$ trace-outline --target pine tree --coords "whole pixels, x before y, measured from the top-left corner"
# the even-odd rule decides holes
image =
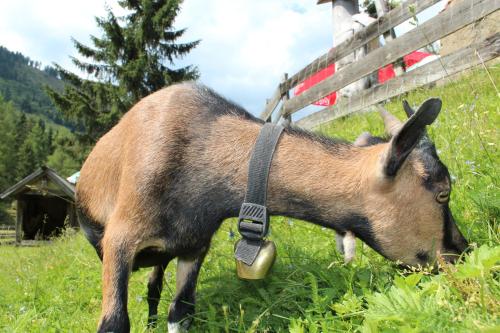
[[[36,167],[40,167],[46,164],[47,158],[50,154],[51,148],[53,148],[49,146],[49,138],[46,132],[46,126],[44,120],[38,120],[33,126],[25,141],[31,148],[33,155],[33,162]]]
[[[16,129],[15,125],[17,120],[15,111],[11,103],[5,103],[0,95],[0,171],[0,191],[4,190],[9,186],[11,186],[16,179],[16,154],[17,150],[16,143]]]
[[[197,46],[199,41],[183,43],[176,42],[185,34],[186,29],[174,30],[174,21],[180,9],[181,0],[123,0],[118,2],[120,6],[128,11],[127,15],[118,18],[109,8],[106,18],[96,18],[97,25],[103,32],[102,38],[91,36],[92,46],[87,46],[73,39],[76,49],[85,60],[75,58],[71,59],[77,67],[89,76],[89,80],[85,80],[61,67],[56,65],[60,77],[68,83],[63,93],[48,89],[49,94],[58,108],[69,119],[79,121],[80,139],[84,144],[92,144],[104,133],[109,130],[130,107],[143,97],[159,89],[180,81],[197,79],[199,75],[196,67],[190,66],[175,68],[175,61],[184,56]]]
[[[29,130],[28,125],[27,118],[25,113],[21,113],[19,117],[16,118],[15,125],[15,130],[16,134],[14,138],[15,142],[14,151],[18,151],[26,138],[27,135]]]
[[[35,154],[33,150],[33,146],[31,140],[26,140],[20,148],[18,152],[17,156],[16,177],[19,180],[27,176],[36,170],[39,165],[37,163]]]
[[[73,136],[68,134],[58,133],[54,139],[54,151],[48,158],[47,165],[56,170],[62,175],[69,176],[79,170],[83,161],[82,156],[86,156],[87,151],[77,142]]]
[[[47,126],[44,120],[32,116],[28,116],[16,109],[12,102],[5,102],[0,95],[0,193],[33,172],[41,166],[58,159],[61,163],[52,163],[58,172],[64,172],[63,175],[69,175],[79,168],[86,153],[70,133],[65,130],[55,130]]]

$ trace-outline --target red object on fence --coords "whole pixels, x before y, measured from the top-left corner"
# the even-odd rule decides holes
[[[431,53],[422,52],[418,51],[415,51],[403,57],[404,62],[406,67],[407,68],[419,62],[425,58],[432,55]]]
[[[403,57],[406,69],[421,61],[425,58],[432,55],[431,53],[422,52],[418,51],[415,51]],[[394,67],[392,63],[378,70],[378,81],[380,84],[394,77],[395,77]]]
[[[294,90],[294,94],[295,96],[299,95],[308,89],[327,78],[327,77],[332,76],[335,72],[335,64],[332,64],[324,69],[312,75],[308,78],[296,86]],[[313,103],[314,105],[325,106],[329,106],[335,104],[337,96],[335,91],[330,94]]]
[[[394,68],[392,64],[389,64],[384,67],[378,70],[378,81],[380,84],[394,77],[395,77],[395,73]]]
[[[299,95],[308,89],[335,73],[335,64],[333,64],[314,74],[296,86],[294,93],[295,96]],[[403,57],[403,59],[406,68],[407,68],[419,62],[432,54],[418,51],[415,51]],[[390,79],[395,77],[395,73],[393,64],[389,64],[378,70],[378,82],[381,84]],[[325,106],[335,105],[337,97],[336,91],[313,103],[314,105]]]

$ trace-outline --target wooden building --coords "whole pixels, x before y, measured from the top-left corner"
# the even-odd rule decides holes
[[[75,209],[75,186],[59,175],[52,169],[46,167],[42,167],[19,182],[0,194],[0,199],[12,198],[17,201],[16,238],[16,243],[21,243],[22,240],[47,239],[52,236],[59,235],[66,226],[77,227],[77,223]]]

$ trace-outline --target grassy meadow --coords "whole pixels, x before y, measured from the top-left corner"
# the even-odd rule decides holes
[[[443,99],[443,111],[428,133],[435,141],[441,157],[453,176],[451,207],[462,231],[475,249],[461,264],[445,266],[440,274],[433,275],[423,271],[404,272],[358,241],[357,257],[353,263],[345,265],[341,256],[336,252],[333,232],[304,222],[277,217],[273,218],[270,238],[276,242],[279,254],[272,273],[264,282],[244,282],[236,278],[233,254],[235,220],[226,221],[215,237],[210,251],[202,268],[198,285],[198,299],[192,332],[442,332],[500,332],[500,191],[499,187],[500,69],[499,65],[470,73],[453,82],[437,87],[418,90],[404,97],[416,106],[429,97],[435,96]],[[81,234],[68,234],[63,237],[40,247],[0,246],[0,332],[95,332],[100,310],[101,265],[94,251]],[[363,131],[382,135],[382,123],[378,115],[370,113],[357,115],[322,126],[318,132],[352,140]],[[146,288],[148,268],[132,274],[129,293],[129,312],[133,332],[146,332],[147,313]],[[165,332],[168,305],[175,291],[175,261],[168,268],[160,309],[158,328],[150,331]],[[404,118],[400,98],[386,104],[389,110]]]

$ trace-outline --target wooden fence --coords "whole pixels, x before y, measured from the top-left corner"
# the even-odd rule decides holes
[[[16,239],[16,229],[15,225],[0,225],[0,245],[3,244],[8,244],[15,243]]]
[[[418,13],[440,1],[438,0],[409,0],[379,18],[374,22],[357,32],[353,36],[318,58],[290,77],[285,74],[282,81],[275,90],[260,116],[262,120],[277,122],[282,118],[290,122],[292,114],[317,101],[333,92],[361,79],[408,54],[432,43],[499,10],[500,0],[462,0],[398,38],[387,40],[384,46],[374,50],[361,59],[342,68],[333,75],[313,86],[298,96],[290,97],[289,91],[307,78],[355,51],[396,26],[413,17]],[[366,109],[378,103],[498,57],[500,52],[500,28],[495,33],[486,38],[426,64],[414,70],[395,77],[383,83],[356,93],[349,97],[337,100],[337,104],[325,108],[295,122],[298,126],[311,129],[321,124],[349,114]]]

